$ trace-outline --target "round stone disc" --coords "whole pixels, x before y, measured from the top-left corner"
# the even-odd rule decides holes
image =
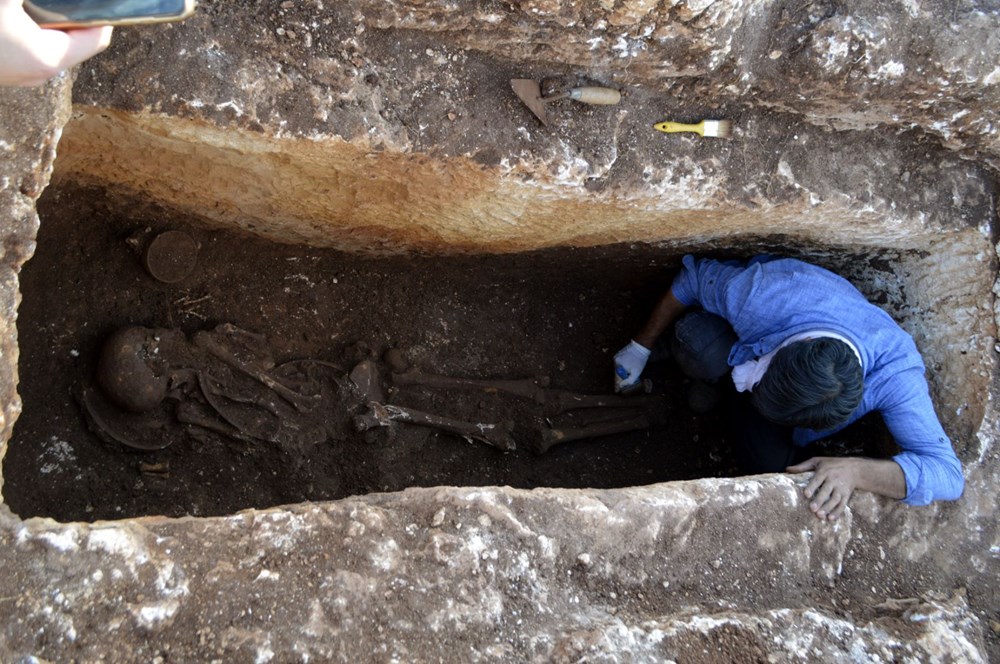
[[[145,268],[153,278],[165,283],[175,283],[181,281],[191,274],[197,262],[198,244],[188,233],[181,231],[166,231],[156,236],[146,249],[144,260]]]

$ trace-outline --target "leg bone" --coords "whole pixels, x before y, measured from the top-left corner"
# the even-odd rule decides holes
[[[589,395],[558,389],[545,390],[545,402],[547,414],[559,414],[576,409],[601,408],[646,408],[658,406],[663,407],[663,400],[655,396]]]
[[[480,389],[489,392],[501,391],[525,398],[533,400],[540,404],[544,401],[544,388],[549,385],[549,378],[544,376],[530,379],[502,380],[460,378],[431,374],[427,374],[413,371],[405,373],[393,373],[393,382],[398,385],[412,385],[436,388]]]
[[[581,427],[557,429],[540,429],[540,442],[536,443],[534,451],[540,454],[546,452],[552,447],[562,443],[645,429],[650,428],[650,421],[645,417],[640,416],[622,420],[597,423]]]
[[[369,402],[369,413],[355,416],[354,421],[357,430],[362,431],[381,426],[389,426],[394,422],[403,422],[433,428],[469,439],[476,440],[509,452],[517,448],[507,425],[501,424],[473,423],[453,419],[399,406]]]

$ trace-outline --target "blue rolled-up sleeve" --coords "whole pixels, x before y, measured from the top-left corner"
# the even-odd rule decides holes
[[[671,290],[675,298],[686,306],[693,306],[699,303],[698,291],[697,266],[697,259],[690,255],[685,255],[682,260],[682,270],[675,278],[671,286]]]
[[[688,254],[682,260],[683,268],[671,284],[671,290],[675,298],[686,306],[699,306],[710,312],[732,321],[747,300],[747,290],[752,288],[752,282],[745,278],[748,269],[736,261],[721,262],[713,259],[700,259]]]
[[[902,469],[905,477],[907,492],[903,502],[910,505],[926,505],[936,500],[956,500],[962,495],[964,488],[964,478],[961,465],[954,453],[942,455],[919,454],[912,452],[904,452],[892,458]]]
[[[892,459],[901,467],[905,477],[907,494],[903,502],[912,505],[925,505],[937,500],[956,500],[962,495],[964,488],[964,477],[961,464],[935,413],[926,382],[921,369],[910,369],[895,376],[892,383],[895,400],[887,407],[881,409],[883,418],[902,451]]]

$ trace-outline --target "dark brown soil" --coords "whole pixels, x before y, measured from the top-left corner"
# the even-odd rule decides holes
[[[433,485],[508,485],[516,487],[616,487],[738,473],[719,417],[696,417],[686,408],[684,381],[669,361],[652,365],[648,371],[664,404],[650,412],[655,424],[651,430],[564,444],[540,456],[526,448],[535,428],[548,426],[544,412],[532,401],[483,393],[391,388],[385,352],[423,372],[482,378],[549,377],[553,387],[588,393],[609,393],[612,355],[642,323],[650,306],[668,282],[680,255],[643,247],[550,251],[512,256],[371,258],[305,247],[274,244],[237,233],[213,230],[164,210],[96,188],[51,187],[39,203],[41,223],[37,252],[22,271],[19,319],[21,414],[3,464],[5,502],[21,517],[43,515],[62,521],[116,519],[145,515],[222,515],[244,509]],[[306,358],[331,362],[347,371],[362,358],[375,359],[392,401],[465,420],[514,422],[519,450],[507,452],[413,425],[364,434],[353,431],[350,416],[365,409],[360,399],[342,398],[330,407],[326,441],[288,444],[240,440],[177,424],[168,434],[175,442],[159,451],[138,451],[94,435],[74,395],[93,384],[97,357],[103,341],[120,326],[180,328],[188,337],[226,322],[265,336],[266,352],[277,362]],[[187,230],[202,245],[194,274],[174,285],[155,281],[142,267],[142,251],[158,230]]]

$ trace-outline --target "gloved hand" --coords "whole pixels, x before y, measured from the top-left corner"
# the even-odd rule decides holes
[[[633,340],[615,354],[614,359],[615,364],[614,375],[614,392],[621,392],[622,390],[638,383],[642,372],[652,351]]]

